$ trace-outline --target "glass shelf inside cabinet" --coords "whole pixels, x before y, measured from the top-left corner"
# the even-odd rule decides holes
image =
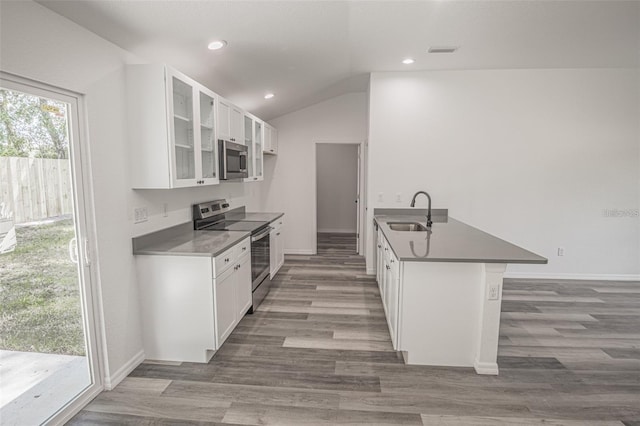
[[[183,121],[188,123],[188,122],[192,121],[189,118],[181,116],[177,114],[174,114],[174,118],[177,120]]]

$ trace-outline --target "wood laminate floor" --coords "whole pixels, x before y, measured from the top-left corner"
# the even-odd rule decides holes
[[[505,281],[499,358],[500,376],[480,376],[470,368],[407,366],[392,348],[375,279],[365,274],[364,259],[355,255],[348,236],[319,236],[319,256],[288,256],[267,298],[255,314],[246,316],[209,364],[144,362],[111,392],[103,392],[69,423],[73,425],[118,424],[164,425],[277,424],[299,425],[318,424],[502,425],[615,425],[640,426],[640,283],[622,282],[509,280]]]

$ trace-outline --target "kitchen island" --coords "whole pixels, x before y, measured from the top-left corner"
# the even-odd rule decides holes
[[[473,367],[478,374],[498,374],[497,356],[503,276],[508,263],[546,264],[548,260],[543,257],[449,217],[446,210],[435,210],[431,229],[426,228],[426,216],[421,209],[375,209],[373,222],[377,228],[376,252],[377,256],[377,278],[394,349],[402,352],[407,364]]]

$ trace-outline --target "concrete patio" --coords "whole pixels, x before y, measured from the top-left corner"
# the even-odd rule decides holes
[[[0,350],[0,423],[6,426],[13,425],[40,424],[66,404],[76,396],[91,383],[87,357]]]

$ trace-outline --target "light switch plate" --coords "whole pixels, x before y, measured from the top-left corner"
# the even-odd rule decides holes
[[[134,223],[138,223],[145,222],[148,220],[148,216],[146,207],[139,207],[141,208],[136,208],[134,211]]]
[[[498,300],[499,298],[499,293],[500,287],[498,284],[494,284],[489,286],[489,291],[488,300]]]

